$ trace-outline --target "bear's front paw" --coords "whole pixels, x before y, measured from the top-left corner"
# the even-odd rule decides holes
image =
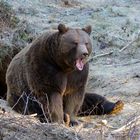
[[[65,113],[64,114],[64,121],[66,126],[69,127],[70,125],[70,118],[69,114]]]
[[[71,119],[69,114],[65,113],[64,114],[64,121],[66,126],[69,127],[79,125],[79,121],[75,120],[76,119]]]
[[[113,110],[108,114],[117,114],[123,109],[124,105],[124,103],[120,100],[116,102],[114,107]]]
[[[71,120],[69,126],[75,126],[79,125],[79,121],[75,120]]]

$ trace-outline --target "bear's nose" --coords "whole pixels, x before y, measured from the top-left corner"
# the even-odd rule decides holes
[[[84,55],[82,56],[87,57],[89,54],[87,52],[82,54]]]

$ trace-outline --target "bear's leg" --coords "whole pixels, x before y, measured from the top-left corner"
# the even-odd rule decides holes
[[[44,116],[47,120],[46,121],[50,122],[54,122],[63,123],[63,116],[64,118],[63,114],[62,95],[61,95],[58,93],[54,93],[47,95],[48,94],[38,97],[38,99],[42,106],[41,109],[42,107],[42,111]]]
[[[17,112],[25,115],[29,115],[30,114],[39,112],[40,107],[39,106],[34,100],[33,102],[33,95],[29,92],[31,91],[27,90],[23,91],[21,95],[15,92],[12,89],[8,88],[7,95],[7,99],[8,103],[12,108],[13,110],[17,111]]]
[[[115,103],[108,100],[104,97],[100,95],[91,93],[86,93],[85,96],[83,103],[78,113],[78,116],[82,116],[95,115],[113,114],[117,114],[118,113],[123,109],[124,103],[121,101],[120,100],[116,102]]]
[[[64,113],[68,114],[70,117],[70,125],[74,126],[72,125],[77,125],[78,123],[78,121],[76,121],[76,116],[82,104],[84,96],[84,90],[82,90],[80,91],[79,92],[64,96],[63,99],[64,105],[63,103],[64,107]]]
[[[19,113],[24,114],[24,115],[29,114],[28,106],[26,106],[27,101],[24,97],[24,95],[18,96],[12,92],[9,93],[8,91],[7,94],[8,95],[7,98],[8,103],[11,107],[11,108]]]

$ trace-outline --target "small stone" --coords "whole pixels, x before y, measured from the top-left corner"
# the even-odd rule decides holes
[[[107,125],[107,120],[102,120],[101,122],[103,125]]]

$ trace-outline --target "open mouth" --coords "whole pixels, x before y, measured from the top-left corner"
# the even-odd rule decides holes
[[[76,60],[76,66],[78,69],[78,70],[82,71],[84,66],[84,59],[82,58],[80,58]]]

